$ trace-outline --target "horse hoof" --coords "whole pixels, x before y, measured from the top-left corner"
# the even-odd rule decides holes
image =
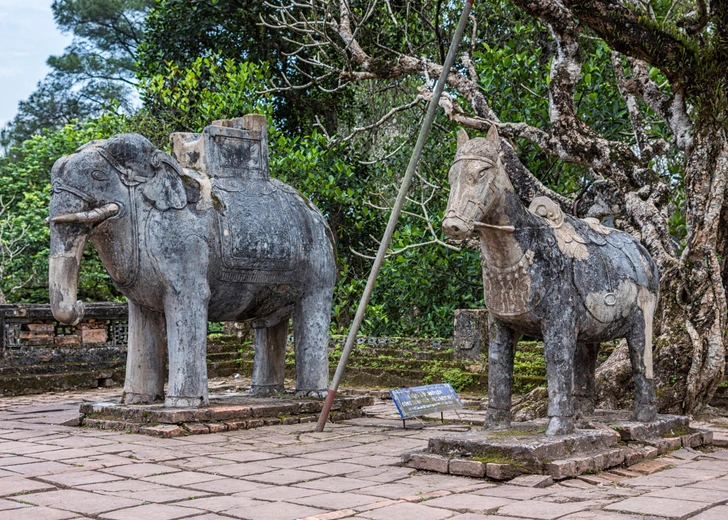
[[[641,422],[652,422],[656,420],[657,416],[657,411],[655,406],[649,405],[644,405],[642,406],[636,406],[633,415],[633,420]]]
[[[557,417],[555,416],[550,418],[546,432],[546,436],[552,436],[565,435],[570,434],[574,432],[574,426],[573,419],[569,417]]]

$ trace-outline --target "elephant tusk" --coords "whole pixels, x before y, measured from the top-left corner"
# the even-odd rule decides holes
[[[58,224],[59,223],[98,223],[118,214],[120,210],[119,204],[109,203],[87,212],[81,212],[70,214],[61,215],[50,219],[50,222]]]

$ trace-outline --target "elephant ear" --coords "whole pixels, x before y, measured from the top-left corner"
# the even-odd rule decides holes
[[[148,181],[142,190],[143,195],[152,202],[157,209],[164,211],[170,208],[177,209],[181,209],[185,207],[187,203],[187,195],[181,178],[182,174],[181,169],[176,161],[169,155],[157,149],[153,154],[151,160],[151,165],[154,171],[153,177]]]

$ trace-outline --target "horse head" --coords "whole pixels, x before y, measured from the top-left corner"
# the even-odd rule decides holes
[[[450,192],[445,217],[442,224],[444,233],[454,239],[463,239],[470,235],[486,217],[498,194],[497,179],[503,176],[503,168],[499,158],[500,141],[496,127],[492,125],[486,138],[469,139],[466,132],[461,129],[458,136],[456,157],[449,171]]]

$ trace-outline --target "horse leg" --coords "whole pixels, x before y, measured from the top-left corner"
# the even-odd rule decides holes
[[[486,429],[506,429],[510,427],[511,411],[511,397],[513,378],[513,367],[516,343],[518,337],[514,331],[489,314],[489,333],[490,337],[488,355],[488,406],[485,423]]]
[[[573,411],[573,398],[574,364],[577,343],[576,336],[575,323],[570,317],[571,312],[565,311],[567,315],[548,320],[549,326],[544,327],[543,333],[545,358],[548,386],[548,411],[549,421],[545,435],[564,435],[574,432]]]
[[[595,407],[595,373],[597,356],[599,348],[599,343],[593,343],[577,342],[575,355],[574,372],[574,413],[576,418],[582,418],[593,414]]]
[[[635,322],[635,324],[628,334],[626,338],[628,344],[633,374],[635,390],[633,419],[637,421],[646,422],[650,422],[656,419],[657,413],[655,404],[656,400],[652,375],[651,365],[648,372],[645,360],[645,351],[646,339],[645,322],[641,315]]]

